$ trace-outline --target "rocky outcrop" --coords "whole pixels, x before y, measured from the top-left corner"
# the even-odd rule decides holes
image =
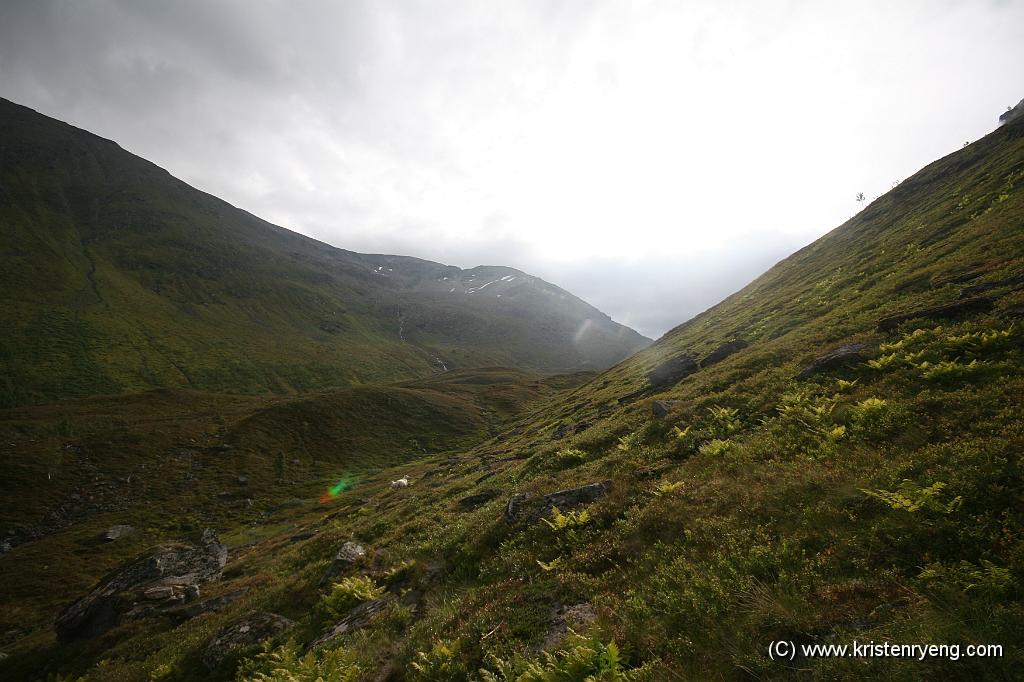
[[[963,288],[958,292],[961,299],[970,297],[980,293],[1003,287],[1013,286],[1019,284],[1024,284],[1024,274],[1016,275],[992,282],[984,283]]]
[[[549,512],[554,506],[562,509],[577,506],[584,503],[592,502],[609,492],[612,486],[612,480],[605,480],[575,488],[563,490],[548,494],[543,497],[543,503],[542,514]]]
[[[549,514],[553,508],[565,509],[592,502],[607,494],[612,488],[612,480],[605,480],[574,488],[558,491],[547,494],[539,498],[533,498],[529,493],[521,492],[514,495],[508,501],[505,511],[505,520],[511,525],[525,519],[539,519]]]
[[[818,372],[863,361],[862,352],[868,348],[868,344],[860,343],[852,343],[838,348],[815,359],[797,375],[795,379],[806,379]]]
[[[366,555],[366,550],[360,545],[351,541],[346,541],[338,551],[319,582],[320,587],[324,586],[334,578],[346,572]]]
[[[700,368],[693,358],[687,355],[681,355],[661,363],[648,372],[647,377],[651,388],[662,388],[674,385]]]
[[[202,656],[203,663],[211,671],[216,670],[225,659],[241,652],[294,627],[294,622],[282,616],[273,613],[255,612],[221,630],[218,634],[207,643]]]
[[[146,617],[159,616],[168,618],[176,623],[184,622],[204,613],[218,610],[235,601],[247,592],[247,588],[243,588],[200,601],[193,601],[184,603],[170,602],[159,604],[141,604],[135,607],[125,615],[124,619],[128,621]]]
[[[735,353],[748,347],[748,343],[742,339],[738,339],[721,344],[700,362],[702,368],[711,366],[725,359]]]
[[[877,324],[878,331],[887,331],[895,328],[903,322],[917,318],[954,318],[970,313],[987,311],[992,308],[994,301],[988,297],[978,297],[947,304],[919,309],[898,314],[881,319]]]
[[[175,604],[199,597],[199,585],[219,578],[227,561],[227,548],[219,542],[213,531],[206,529],[196,545],[165,545],[129,563],[103,579],[91,592],[67,607],[57,618],[56,627],[58,639],[61,643],[99,635],[117,625],[125,614],[140,600]]]
[[[346,616],[323,635],[312,643],[310,649],[318,646],[342,635],[362,628],[369,624],[375,615],[384,609],[393,599],[393,595],[386,595],[383,597],[362,603],[351,610]]]

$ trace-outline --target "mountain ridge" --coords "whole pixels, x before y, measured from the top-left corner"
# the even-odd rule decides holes
[[[416,378],[444,368],[503,365],[547,372],[605,368],[650,341],[564,290],[519,270],[480,266],[466,270],[409,256],[362,254],[332,246],[277,226],[193,187],[110,141],[5,100],[0,101],[0,225],[1,285],[9,302],[3,323],[11,330],[0,349],[6,368],[0,403],[11,405],[56,398],[184,385],[213,391],[282,392]]]

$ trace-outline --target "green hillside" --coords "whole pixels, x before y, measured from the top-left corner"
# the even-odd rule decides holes
[[[161,680],[419,680],[1018,679],[1024,657],[1024,245],[1024,118],[921,170],[826,236],[786,259],[742,290],[604,373],[544,379],[498,369],[290,398],[163,392],[5,410],[0,415],[8,525],[21,525],[2,558],[6,672],[11,679]],[[194,542],[202,528],[214,528],[229,549],[223,574],[179,607],[126,588],[111,597],[112,619],[99,634],[56,636],[55,619],[118,567],[159,541]],[[768,657],[770,644],[806,645],[948,645],[945,654]],[[61,525],[76,495],[99,497],[106,506]],[[257,612],[279,615],[279,629],[244,639]],[[137,526],[127,539],[102,544],[98,534],[118,522]],[[210,655],[231,634],[241,645],[219,658]],[[988,656],[968,656],[967,646],[998,645]],[[130,424],[134,410],[147,414],[144,427]]]
[[[191,187],[110,142],[0,98],[0,285],[5,293],[0,319],[0,406],[164,387],[252,393],[280,393],[421,377],[445,369],[499,365],[550,371],[606,368],[649,341],[560,288],[511,268],[481,267],[465,270],[408,257],[357,254],[327,245],[270,224]]]

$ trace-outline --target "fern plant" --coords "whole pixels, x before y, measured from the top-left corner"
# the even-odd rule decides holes
[[[994,598],[998,598],[1015,589],[1017,585],[1011,570],[997,566],[989,560],[981,559],[980,566],[962,559],[959,564],[947,565],[936,562],[929,564],[919,573],[918,578],[930,587],[935,587],[939,583],[946,583],[966,593],[976,593]]]
[[[301,647],[295,641],[290,641],[274,649],[269,643],[264,644],[263,651],[254,657],[243,660],[236,671],[236,682],[355,682],[364,678],[362,668],[356,663],[354,653],[342,648],[317,652],[311,651],[303,655]]]
[[[738,409],[721,406],[714,406],[708,409],[710,418],[707,430],[709,436],[721,439],[727,439],[742,429],[742,424],[738,417]]]
[[[412,673],[412,679],[434,682],[445,682],[455,679],[464,679],[467,671],[459,656],[459,640],[452,641],[444,640],[435,640],[429,650],[417,652],[416,659],[411,662]]]
[[[544,652],[539,659],[529,660],[517,656],[511,660],[503,660],[493,655],[489,657],[490,669],[479,670],[483,682],[592,682],[603,681],[616,682],[636,679],[636,672],[625,669],[625,660],[614,641],[604,643],[593,637],[582,637],[571,630],[564,647],[553,653]]]
[[[730,440],[713,439],[700,446],[699,451],[702,455],[716,457],[723,455],[731,449],[733,444]]]
[[[663,481],[654,489],[653,494],[657,497],[668,495],[682,488],[685,482],[681,481],[673,482]]]
[[[639,432],[633,432],[618,438],[617,449],[624,452],[630,452],[635,450],[641,443],[641,436]]]
[[[962,496],[957,496],[947,503],[942,502],[940,498],[946,483],[938,481],[928,486],[923,487],[912,481],[905,479],[896,491],[860,489],[863,493],[881,501],[896,510],[902,509],[910,513],[914,513],[922,510],[931,511],[943,514],[949,514],[959,508],[962,503]]]
[[[924,378],[932,381],[967,378],[987,366],[988,362],[980,362],[976,358],[966,365],[957,360],[932,363],[926,362],[918,365]]]
[[[333,584],[330,592],[322,598],[322,603],[325,609],[332,618],[341,618],[352,608],[358,604],[378,598],[384,593],[384,589],[376,584],[371,577],[351,576],[343,579],[339,582]]]
[[[556,507],[552,507],[552,521],[542,517],[542,521],[557,533],[586,525],[590,520],[590,514],[586,509],[578,512],[570,511],[567,513],[563,513]]]
[[[554,455],[554,462],[557,467],[561,468],[565,468],[585,462],[588,457],[587,453],[581,449],[568,447],[557,450]]]

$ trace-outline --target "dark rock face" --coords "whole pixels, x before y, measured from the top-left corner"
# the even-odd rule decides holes
[[[601,497],[612,489],[612,480],[605,480],[576,488],[568,489],[547,494],[532,503],[530,494],[523,492],[515,494],[507,503],[505,511],[505,520],[510,524],[514,524],[524,519],[538,519],[550,513],[553,508],[565,509],[594,501]]]
[[[1021,274],[1005,278],[1001,280],[966,287],[960,290],[959,295],[961,299],[970,297],[990,290],[1024,283],[1024,274]]]
[[[219,542],[214,532],[208,529],[203,532],[200,543],[190,546],[161,546],[151,553],[133,561],[104,578],[91,592],[67,607],[57,618],[56,627],[58,638],[62,643],[99,635],[116,626],[136,602],[142,600],[175,604],[198,596],[198,586],[219,578],[227,560],[227,548]]]
[[[694,359],[686,355],[681,355],[661,363],[654,368],[648,373],[647,377],[651,387],[656,388],[668,387],[677,383],[687,376],[697,371],[699,367]]]
[[[352,541],[348,541],[343,544],[326,570],[320,581],[319,585],[324,586],[333,578],[343,573],[366,555],[366,550],[360,545]]]
[[[209,670],[214,670],[229,656],[255,646],[266,639],[274,637],[294,626],[294,622],[277,614],[256,612],[225,628],[209,641],[203,653],[202,660]]]
[[[745,340],[738,339],[720,345],[701,361],[700,367],[708,367],[721,361],[733,354],[743,349],[747,348],[749,344]]]
[[[132,533],[135,529],[129,525],[115,525],[104,532],[103,539],[107,541],[115,541],[123,538]]]
[[[384,609],[394,599],[390,594],[383,597],[363,603],[354,608],[340,621],[321,637],[314,641],[310,648],[313,648],[342,635],[362,628],[369,624],[375,615]]]
[[[657,418],[664,418],[678,405],[682,404],[682,401],[655,400],[652,404],[652,414]]]
[[[881,319],[877,325],[878,331],[887,331],[895,328],[903,322],[917,318],[952,318],[974,312],[982,312],[991,309],[994,300],[985,296],[932,307],[924,308],[895,315]]]
[[[854,343],[843,346],[815,359],[796,376],[797,379],[805,379],[818,372],[863,361],[862,352],[868,348],[867,344],[861,343]]]

